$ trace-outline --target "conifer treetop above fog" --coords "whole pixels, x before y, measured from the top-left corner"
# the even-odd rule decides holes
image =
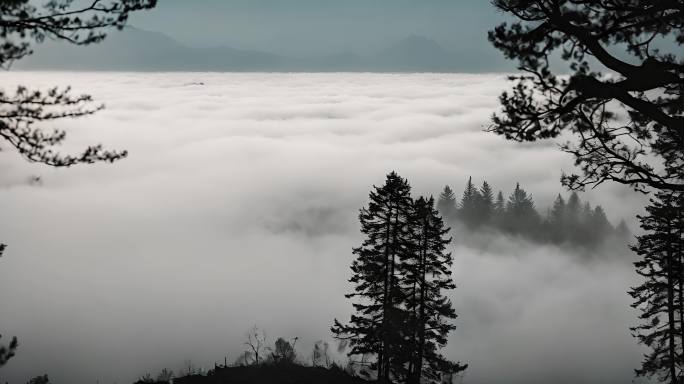
[[[631,237],[631,233],[623,219],[615,226],[608,219],[606,213],[600,205],[592,206],[590,202],[583,202],[577,193],[573,191],[567,199],[559,193],[553,204],[541,213],[535,205],[532,196],[518,183],[512,192],[506,196],[501,190],[495,193],[491,185],[486,181],[478,188],[470,177],[460,198],[448,184],[439,195],[437,207],[446,221],[455,226],[461,225],[472,231],[493,230],[541,243],[550,243],[560,245],[568,245],[589,248],[596,248],[610,239],[625,244]]]

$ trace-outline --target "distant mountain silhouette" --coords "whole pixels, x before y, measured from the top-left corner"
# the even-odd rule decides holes
[[[205,71],[238,70],[264,70],[274,68],[282,64],[282,58],[272,54],[255,51],[240,50],[228,47],[202,48],[188,47],[161,33],[141,30],[134,27],[128,27],[122,32],[112,32],[104,42],[93,46],[79,47],[57,42],[48,42],[36,48],[35,54],[17,63],[17,68],[22,69],[104,70],[143,70],[181,71],[190,70]]]
[[[446,50],[435,41],[425,37],[413,35],[372,53],[364,55],[348,52],[313,58],[296,58],[253,50],[243,50],[227,47],[198,48],[184,45],[162,33],[146,31],[133,27],[127,27],[123,32],[112,32],[104,42],[93,46],[77,47],[50,41],[36,47],[35,54],[15,64],[16,69],[65,70],[189,71],[289,71],[296,72],[365,71],[386,72],[399,71],[422,72],[456,72],[464,70],[456,55]]]
[[[458,68],[458,61],[454,54],[447,51],[435,41],[422,36],[412,35],[399,41],[374,55],[372,59],[377,68],[383,68],[390,67],[396,70],[450,71]]]

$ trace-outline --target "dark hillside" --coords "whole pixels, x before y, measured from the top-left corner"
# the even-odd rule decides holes
[[[280,384],[364,384],[369,382],[350,375],[342,369],[334,367],[330,368],[305,366],[293,364],[264,364],[256,366],[219,367],[211,371],[206,375],[192,375],[174,379],[173,384],[261,384],[265,383]]]

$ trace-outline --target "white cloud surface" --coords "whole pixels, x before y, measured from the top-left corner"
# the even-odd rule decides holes
[[[382,183],[387,172],[395,170],[410,180],[417,194],[437,194],[447,182],[459,192],[470,174],[478,184],[485,179],[506,194],[519,180],[543,208],[558,193],[561,170],[572,170],[572,160],[550,142],[520,146],[483,131],[506,84],[505,75],[379,74],[161,74],[9,72],[1,76],[5,90],[18,83],[41,87],[68,85],[105,103],[108,108],[91,117],[54,123],[68,131],[65,153],[95,142],[130,150],[129,158],[114,165],[97,165],[58,170],[28,164],[7,148],[0,154],[0,234],[9,247],[0,264],[0,302],[3,334],[16,334],[22,343],[19,354],[0,374],[11,382],[26,382],[31,375],[47,373],[58,382],[132,382],[138,375],[167,366],[178,369],[187,358],[206,365],[239,355],[245,332],[255,323],[273,336],[300,337],[303,348],[328,337],[332,318],[347,319],[351,307],[345,299],[352,247],[360,242],[356,217],[372,185]],[[464,380],[469,383],[605,383],[629,381],[641,354],[626,329],[636,318],[625,292],[634,281],[628,258],[589,264],[576,263],[568,253],[552,247],[537,247],[507,239],[495,239],[485,250],[455,244],[457,291],[452,295],[460,316],[447,353],[472,365]],[[643,199],[618,186],[607,185],[585,195],[590,201],[604,205],[612,220],[633,218]],[[32,173],[42,175],[43,185],[33,187],[25,182]]]

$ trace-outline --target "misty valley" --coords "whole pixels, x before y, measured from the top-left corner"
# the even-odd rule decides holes
[[[297,0],[78,0],[0,1],[0,336],[0,384],[194,384],[534,384],[684,383],[684,57],[684,4],[680,1],[433,0],[321,1]]]
[[[192,74],[155,75],[81,74],[75,87],[98,83],[109,108],[87,119],[70,122],[72,137],[87,137],[91,123],[116,148],[122,121],[141,121],[127,128],[147,138],[134,145],[126,139],[131,158],[145,168],[95,166],[79,169],[43,169],[6,152],[5,195],[4,210],[41,212],[30,219],[31,233],[14,226],[3,226],[10,252],[18,243],[27,249],[16,257],[3,257],[4,283],[32,288],[24,293],[25,303],[2,301],[6,317],[18,325],[30,324],[30,334],[18,332],[18,352],[3,369],[34,370],[34,360],[45,361],[38,379],[79,381],[88,379],[165,382],[172,374],[175,382],[270,382],[278,379],[311,382],[345,382],[375,379],[376,373],[360,359],[345,356],[354,347],[333,337],[334,319],[346,327],[353,313],[351,267],[358,256],[352,251],[366,242],[359,219],[360,209],[367,209],[393,167],[409,189],[405,204],[426,203],[443,222],[444,255],[452,254],[451,279],[458,288],[443,290],[458,315],[438,354],[469,369],[453,374],[452,381],[492,380],[513,366],[535,360],[496,343],[497,339],[509,340],[509,348],[523,348],[562,361],[572,349],[578,357],[587,344],[610,351],[618,345],[625,355],[615,355],[615,371],[630,377],[630,362],[640,357],[628,334],[632,316],[624,287],[635,284],[628,245],[637,224],[629,224],[638,195],[575,193],[560,191],[556,177],[526,176],[511,167],[490,167],[492,145],[528,163],[554,149],[543,146],[521,149],[481,133],[482,104],[495,101],[499,76],[445,75],[366,75]],[[587,306],[603,308],[601,317],[589,313],[573,326],[560,331],[549,325],[539,340],[537,324]],[[71,336],[74,323],[85,327],[92,341],[73,350]],[[397,131],[393,108],[408,87],[414,96],[403,102],[403,133]],[[56,328],[65,336],[57,344],[72,351],[55,359],[52,344]],[[459,125],[460,152],[448,140],[453,123]],[[72,215],[78,210],[78,220],[59,230],[52,224]],[[541,378],[562,367],[528,367]],[[54,75],[47,73],[25,79],[39,86]],[[248,340],[259,340],[259,365]],[[43,308],[49,308],[50,317],[27,318]],[[163,134],[167,138],[154,148],[145,143]],[[73,319],[76,313],[90,313],[88,322]],[[415,136],[429,121],[432,128],[420,136]],[[103,353],[108,364],[90,360]],[[589,354],[580,364],[597,364]],[[529,370],[509,382],[531,377]],[[25,267],[34,271],[30,277],[21,277]],[[427,168],[425,160],[446,166]],[[45,261],[41,255],[48,251],[56,256]],[[389,162],[377,153],[395,154]],[[561,156],[553,168],[566,167]],[[185,153],[183,162],[174,161],[178,153]],[[54,285],[58,281],[71,281],[70,286]],[[123,91],[135,87],[135,97]],[[39,184],[27,176],[40,175]],[[155,96],[163,88],[165,99]]]

